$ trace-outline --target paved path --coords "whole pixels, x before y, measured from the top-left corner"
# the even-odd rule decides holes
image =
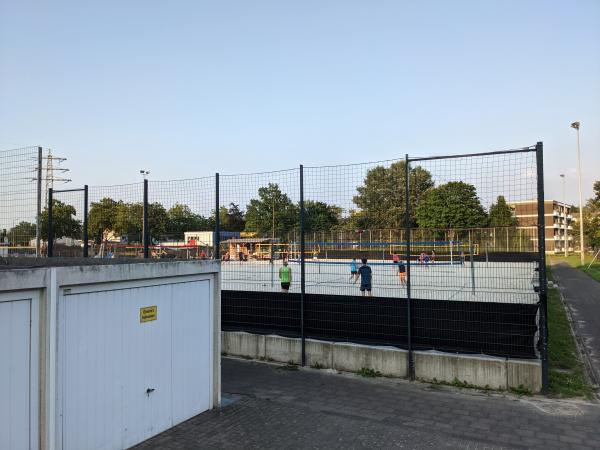
[[[590,360],[596,384],[600,383],[600,284],[583,272],[563,262],[552,265],[552,273],[560,288],[576,326],[576,331],[582,341]]]
[[[493,449],[504,448],[585,449],[600,448],[600,405],[580,402],[555,401],[531,398],[521,399],[511,396],[489,395],[472,390],[461,390],[385,378],[369,379],[309,369],[291,370],[283,366],[225,358],[223,362],[223,387],[227,400],[234,400],[229,405],[200,415],[140,445],[138,449],[305,449],[399,448],[416,449]]]

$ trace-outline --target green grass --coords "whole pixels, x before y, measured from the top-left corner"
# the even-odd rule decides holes
[[[574,254],[566,257],[557,255],[550,255],[550,261],[554,263],[559,262],[566,262],[573,267],[581,270],[596,280],[600,282],[600,255],[588,270],[587,268],[593,259],[593,255],[588,255],[586,254],[584,259],[585,263],[582,267],[579,254]]]
[[[587,381],[584,367],[575,342],[565,310],[558,291],[552,287],[548,289],[548,329],[549,339],[548,346],[549,368],[549,390],[551,396],[563,398],[576,397],[593,398],[593,390]],[[551,271],[548,267],[548,275],[551,276]]]

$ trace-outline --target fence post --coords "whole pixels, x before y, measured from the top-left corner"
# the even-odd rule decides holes
[[[215,260],[220,260],[220,197],[220,193],[219,188],[220,184],[219,173],[215,173],[215,230],[213,242],[213,252]]]
[[[143,256],[145,259],[149,258],[149,240],[148,217],[148,180],[144,178],[143,193],[143,228],[142,232],[143,244]]]
[[[408,374],[410,380],[414,380],[414,357],[412,347],[412,319],[411,315],[412,311],[411,298],[411,285],[410,256],[411,246],[410,248],[411,234],[410,211],[410,206],[409,159],[408,153],[405,156],[405,216],[406,260],[406,272],[407,312],[407,333],[408,355]]]
[[[47,249],[47,257],[53,257],[53,188],[48,188],[48,222],[47,229],[48,233],[47,240],[48,238]]]
[[[41,238],[41,218],[42,188],[42,164],[43,158],[42,147],[38,147],[38,154],[37,177],[37,199],[36,222],[36,257],[41,257],[41,244],[40,246]]]
[[[84,185],[84,210],[83,215],[84,213],[83,222],[83,257],[88,257],[88,245],[89,241],[88,230],[88,185]]]
[[[300,165],[300,246],[301,280],[301,300],[300,305],[301,327],[301,352],[302,366],[305,366],[306,359],[305,348],[304,312],[305,292],[305,218],[304,195],[304,178],[303,165]]]
[[[547,394],[549,385],[548,350],[547,298],[547,280],[546,267],[545,244],[545,226],[544,193],[543,148],[543,143],[539,141],[536,145],[537,179],[538,221],[538,233],[539,279],[540,319],[541,356],[542,362],[542,393]]]

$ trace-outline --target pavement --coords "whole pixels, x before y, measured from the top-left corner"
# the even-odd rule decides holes
[[[514,449],[536,448],[553,449],[600,449],[600,404],[580,401],[551,400],[536,396],[521,397],[434,385],[389,378],[363,378],[357,375],[225,358],[222,363],[223,394],[224,406],[199,415],[139,445],[136,450],[163,449],[350,449],[371,448],[436,449]]]
[[[600,384],[600,283],[581,271],[564,262],[558,262],[552,265],[552,272],[569,310],[578,339],[588,357],[590,367],[595,384]]]

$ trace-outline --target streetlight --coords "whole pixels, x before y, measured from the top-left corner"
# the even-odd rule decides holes
[[[565,184],[565,174],[560,174],[561,179],[562,177],[563,197],[563,202],[564,224],[564,239],[563,243],[564,249],[564,256],[567,257],[568,255],[568,237],[567,224],[566,201],[566,196],[565,191],[566,193]]]
[[[577,131],[577,150],[578,172],[578,178],[579,200],[579,213],[580,235],[580,257],[581,265],[584,266],[584,247],[583,224],[583,211],[582,188],[581,163],[580,154],[580,137],[579,132],[580,126],[580,122],[576,121],[571,124],[571,127]]]
[[[151,174],[149,173],[151,172],[143,169],[139,170],[139,172],[142,176],[144,180],[145,178],[146,180],[147,175]]]

